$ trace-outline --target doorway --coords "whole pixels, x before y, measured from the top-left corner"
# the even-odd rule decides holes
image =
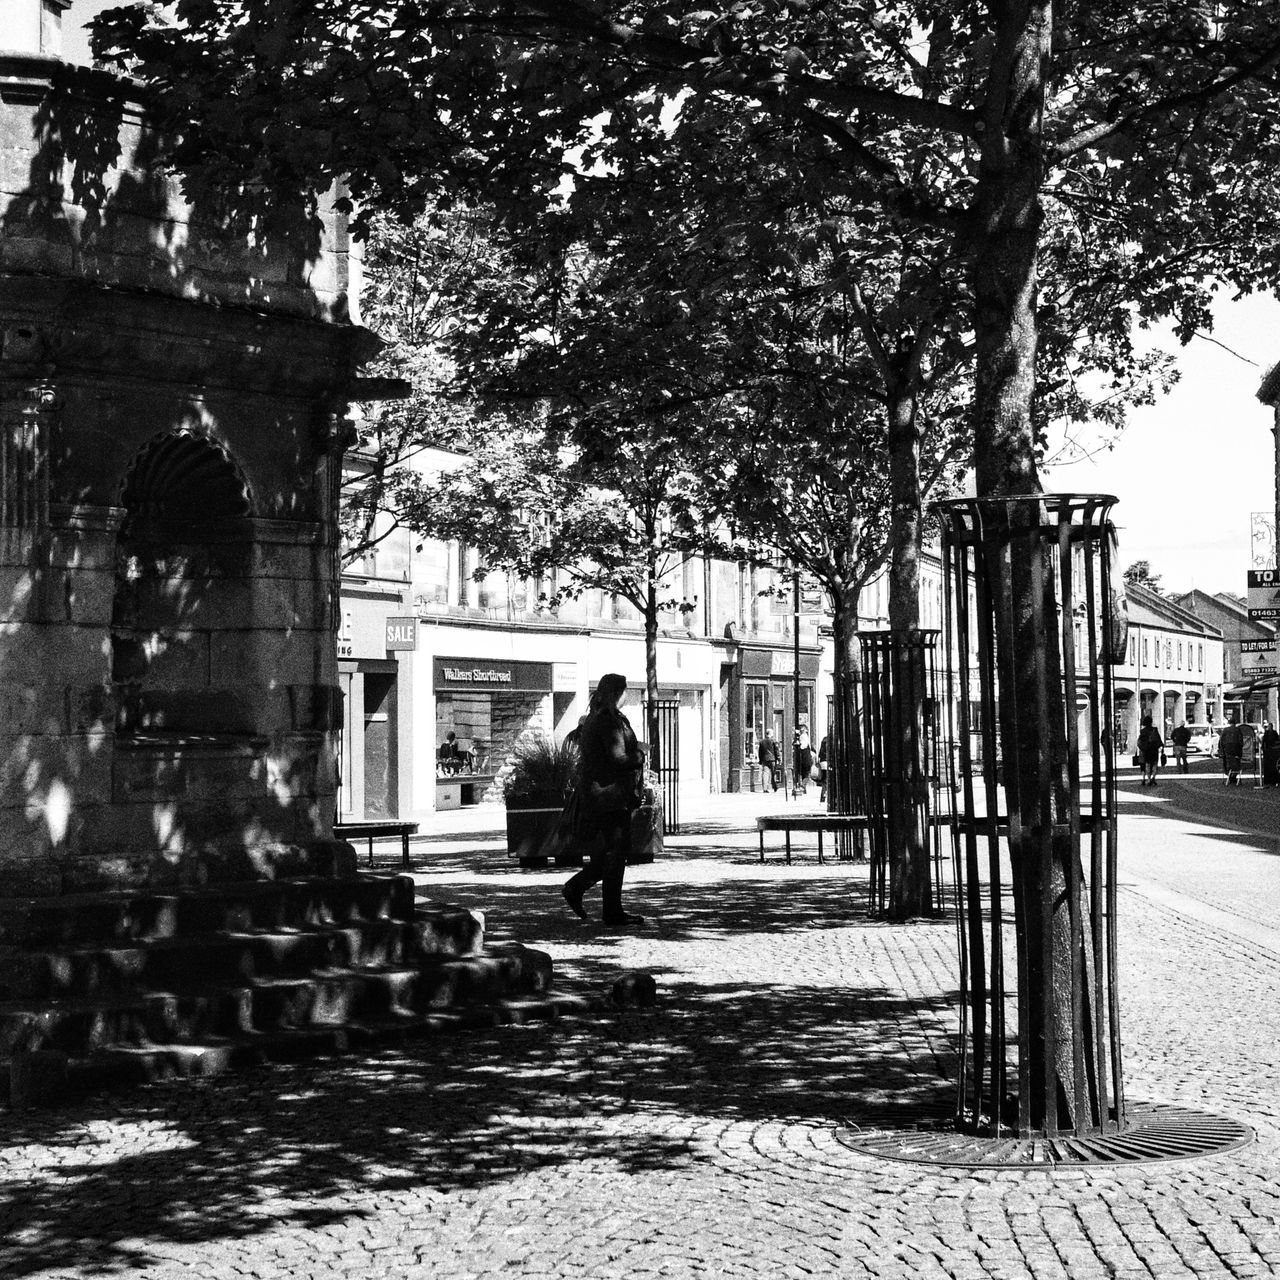
[[[395,673],[379,672],[365,672],[364,677],[364,762],[365,816],[370,819],[395,817],[398,809],[395,779]]]

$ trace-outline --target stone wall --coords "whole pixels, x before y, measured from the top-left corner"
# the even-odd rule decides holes
[[[164,148],[115,81],[43,58],[0,58],[0,709],[0,897],[331,868],[345,862],[330,840],[336,784],[332,746],[340,722],[333,637],[336,484],[344,440],[344,402],[359,366],[378,346],[369,333],[346,323],[345,232],[330,207],[325,223],[272,245],[255,245],[201,221],[158,167]]]

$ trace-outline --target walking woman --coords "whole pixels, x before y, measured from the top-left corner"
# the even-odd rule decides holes
[[[645,917],[623,911],[621,894],[630,842],[632,815],[640,806],[643,795],[645,754],[619,705],[628,685],[622,674],[604,674],[592,695],[587,716],[579,726],[580,775],[578,796],[580,835],[594,846],[589,862],[564,885],[562,892],[567,904],[579,917],[588,918],[582,902],[584,893],[598,882],[602,885],[603,923],[617,927],[642,926]]]
[[[1137,743],[1142,769],[1142,785],[1156,786],[1156,774],[1159,766],[1163,740],[1154,726],[1152,717],[1148,715],[1143,717]]]

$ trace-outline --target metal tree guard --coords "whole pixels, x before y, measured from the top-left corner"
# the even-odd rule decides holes
[[[662,793],[664,832],[676,834],[679,830],[679,699],[660,699],[644,701],[644,712],[651,752],[647,766],[657,774]]]
[[[875,914],[916,914],[921,910],[943,911],[942,840],[939,825],[938,785],[944,768],[937,698],[937,630],[876,630],[861,634],[862,658],[865,793],[870,849],[870,908]],[[892,865],[895,848],[930,880],[924,887],[904,884],[908,867]]]
[[[833,693],[832,712],[828,726],[827,779],[827,810],[834,814],[860,814],[865,812],[865,780],[857,759],[860,734],[859,684],[856,676],[847,676],[838,672],[833,676]],[[861,852],[859,835],[852,830],[838,829],[833,834],[838,860],[851,861]]]
[[[1124,649],[1123,596],[1115,587],[1110,495],[1048,495],[1015,499],[969,499],[940,503],[947,614],[947,696],[959,752],[952,755],[953,789],[959,791],[952,841],[961,967],[961,1054],[956,1117],[961,1129],[999,1137],[1115,1134],[1125,1123],[1116,960],[1116,792],[1113,738],[1107,727],[1113,700],[1112,665]],[[1015,955],[1014,990],[1009,989],[1005,953]],[[1001,717],[1007,758],[996,768]],[[980,738],[982,764],[974,765],[974,737]],[[1020,759],[1010,758],[1015,732]],[[1018,637],[1016,672],[1011,637]]]

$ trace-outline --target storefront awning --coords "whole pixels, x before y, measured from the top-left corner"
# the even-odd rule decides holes
[[[1242,681],[1237,683],[1224,685],[1222,689],[1222,695],[1224,699],[1244,699],[1256,693],[1264,692],[1270,689],[1280,687],[1280,676],[1275,675],[1261,677],[1252,681]]]

